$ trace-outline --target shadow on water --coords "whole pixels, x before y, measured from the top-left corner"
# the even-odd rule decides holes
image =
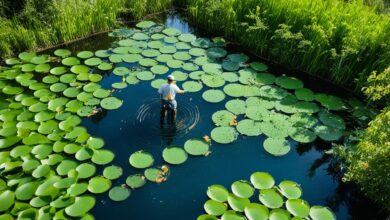
[[[262,145],[265,137],[244,137],[240,136],[237,141],[229,145],[222,145],[214,143],[211,147],[212,154],[209,158],[190,157],[188,162],[180,166],[171,167],[172,172],[167,182],[160,184],[149,183],[137,190],[133,190],[129,199],[120,203],[113,202],[105,194],[97,196],[98,202],[92,211],[96,219],[123,219],[146,220],[194,219],[203,212],[203,204],[207,198],[206,194],[207,186],[218,183],[230,188],[231,183],[240,179],[248,179],[251,173],[258,171],[270,172],[275,178],[277,183],[287,178],[300,183],[303,189],[303,198],[313,205],[324,205],[332,208],[339,219],[385,219],[384,214],[357,190],[355,186],[342,183],[339,178],[342,170],[332,157],[324,152],[331,148],[330,144],[319,140],[310,144],[299,144],[291,140],[292,150],[288,155],[280,158],[272,157],[263,150]],[[202,136],[209,133],[214,126],[210,118],[213,113],[224,108],[224,103],[212,104],[204,102],[201,95],[205,89],[197,93],[187,94],[178,96],[178,116],[176,126],[165,125],[161,128],[159,123],[160,105],[157,91],[150,86],[150,81],[143,81],[137,85],[128,87],[113,94],[123,100],[124,104],[120,109],[113,111],[104,111],[99,115],[83,120],[83,124],[92,135],[104,138],[107,148],[113,151],[116,157],[113,163],[124,168],[124,175],[119,179],[112,182],[114,186],[123,184],[128,176],[143,171],[132,168],[128,163],[129,155],[138,150],[145,150],[154,155],[156,166],[164,164],[161,155],[163,149],[170,144],[181,145],[190,138]],[[283,73],[297,76],[305,82],[305,86],[317,92],[325,91],[344,97],[351,96],[347,92],[332,85],[311,77],[304,77],[295,71],[289,71],[276,65],[270,65],[270,72],[276,75]],[[102,34],[67,46],[75,52],[86,50],[96,50],[110,48],[114,40],[106,35]],[[183,19],[181,14],[172,12],[155,19],[164,23],[168,26],[178,28],[184,33],[188,32],[207,37],[206,34],[192,27]],[[121,81],[120,77],[106,73],[101,84],[103,88],[111,88],[112,83]],[[231,46],[229,52],[247,52],[236,46]]]

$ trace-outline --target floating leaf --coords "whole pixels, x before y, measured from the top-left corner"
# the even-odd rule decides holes
[[[300,199],[288,199],[286,202],[286,207],[289,212],[295,216],[303,218],[307,218],[309,215],[310,208],[309,204],[305,201]]]
[[[194,81],[188,81],[184,83],[183,82],[183,86],[182,84],[184,90],[188,92],[196,92],[200,91],[203,87],[201,83]]]
[[[271,208],[273,209],[282,207],[283,203],[283,197],[274,189],[261,189],[260,192],[259,198],[262,203],[269,208]]]
[[[90,179],[88,183],[88,191],[95,194],[103,193],[107,191],[108,191],[111,186],[111,182],[110,180],[103,177],[94,177]]]
[[[184,147],[185,150],[188,154],[196,156],[202,155],[206,155],[209,151],[209,144],[204,141],[200,139],[190,139],[185,142]]]
[[[9,190],[6,190],[0,193],[0,211],[2,212],[7,210],[14,204],[15,198],[15,194],[14,192]]]
[[[243,212],[246,206],[250,204],[250,200],[247,198],[241,198],[235,195],[230,193],[228,197],[228,203],[229,205],[234,211]]]
[[[121,107],[123,103],[123,101],[115,97],[108,97],[101,100],[100,104],[102,107],[103,108],[109,110],[113,110],[117,109]]]
[[[162,178],[164,178],[164,174],[162,170],[161,169],[153,168],[149,168],[145,170],[144,174],[147,180],[151,181],[152,182],[156,182]]]
[[[216,185],[213,185],[209,186],[207,190],[207,194],[209,198],[215,201],[222,202],[226,202],[228,198],[229,194],[229,192],[224,186],[215,184]]]
[[[182,148],[178,146],[171,146],[164,149],[162,154],[163,158],[167,163],[176,165],[184,163],[187,160],[188,156],[185,150]]]
[[[96,169],[95,165],[88,163],[83,163],[76,167],[76,171],[78,172],[78,178],[83,179],[85,179],[91,177],[95,174],[96,170]]]
[[[302,191],[298,183],[292,181],[286,180],[285,180],[279,183],[279,190],[283,195],[289,199],[298,199],[302,195]]]
[[[140,174],[137,174],[129,176],[126,180],[126,184],[133,189],[139,188],[143,186],[144,184],[145,186],[146,181],[144,176]]]
[[[263,145],[265,150],[269,153],[275,156],[282,156],[286,154],[290,151],[291,147],[289,142],[287,140],[283,139],[268,138],[264,141]]]
[[[329,208],[320,206],[312,206],[309,213],[311,218],[314,220],[336,220],[336,218],[334,214]]]
[[[303,88],[303,82],[300,80],[293,77],[283,76],[281,76],[277,78],[276,79],[275,83],[283,88],[288,89],[296,89]]]
[[[269,219],[270,220],[289,220],[291,219],[290,214],[290,213],[282,209],[274,209],[270,212]]]
[[[208,200],[204,205],[204,210],[205,208],[206,213],[216,216],[220,216],[220,215],[224,214],[227,209],[227,206],[223,203],[216,201],[212,200]]]
[[[127,188],[122,186],[114,186],[109,192],[109,196],[111,200],[116,201],[123,201],[127,199],[130,195],[131,192],[130,189]]]
[[[212,103],[217,103],[223,101],[225,99],[225,95],[222,91],[218,90],[216,90],[210,89],[212,90],[207,90],[202,94],[202,98],[206,101]]]
[[[326,141],[336,141],[340,139],[343,135],[343,131],[337,129],[329,126],[321,125],[319,125],[314,128],[315,133],[322,139]]]
[[[258,62],[253,62],[251,63],[250,64],[251,68],[252,68],[257,71],[262,72],[267,70],[268,68],[268,66],[266,64]]]
[[[81,217],[83,216],[94,207],[95,203],[95,198],[94,198],[90,196],[84,196],[80,197],[76,197],[74,203],[66,208],[65,210],[66,214],[72,217]]]
[[[216,112],[212,115],[212,119],[216,126],[230,126],[232,121],[234,121],[234,115],[230,112],[225,110],[221,110]]]
[[[123,169],[121,167],[113,165],[106,167],[103,171],[103,176],[110,180],[114,180],[117,179],[122,176],[123,172]]]
[[[262,205],[254,203],[250,203],[252,204],[247,205],[244,210],[246,217],[250,220],[268,220],[269,212],[268,208]]]
[[[291,127],[288,132],[289,132],[289,136],[294,140],[301,143],[309,143],[313,142],[316,138],[316,134],[312,131],[308,129],[301,127]]]
[[[166,84],[167,81],[163,79],[156,79],[151,82],[151,86],[156,89],[159,89],[162,85]]]
[[[211,132],[211,138],[218,143],[225,144],[231,143],[236,140],[238,135],[235,129],[231,127],[216,127],[218,128],[214,128]]]
[[[154,160],[153,156],[149,153],[141,150],[141,151],[134,152],[130,157],[129,159],[129,163],[134,167],[136,168],[143,169],[152,166],[154,162]]]
[[[113,152],[108,150],[97,150],[95,151],[94,152],[91,161],[96,164],[100,165],[104,165],[109,163],[113,160],[115,156]]]
[[[250,198],[254,193],[254,189],[251,184],[247,181],[241,180],[234,182],[231,187],[233,194],[241,198]]]
[[[236,115],[243,114],[245,113],[246,109],[246,105],[245,101],[237,99],[236,99],[228,101],[225,105],[226,109]]]
[[[244,135],[251,136],[258,136],[262,134],[261,127],[261,123],[255,121],[250,119],[245,119],[240,121],[239,121],[237,125],[237,131],[242,134]]]

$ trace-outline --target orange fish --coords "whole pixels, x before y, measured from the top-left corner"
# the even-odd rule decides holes
[[[165,165],[164,164],[161,168],[161,169],[163,172],[165,174],[169,172],[169,167]]]
[[[211,140],[209,136],[208,135],[204,135],[206,136],[203,136],[204,141],[208,143],[211,143]]]

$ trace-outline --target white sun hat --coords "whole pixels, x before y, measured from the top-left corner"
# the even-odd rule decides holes
[[[175,80],[175,77],[172,75],[168,75],[167,78],[169,80]]]

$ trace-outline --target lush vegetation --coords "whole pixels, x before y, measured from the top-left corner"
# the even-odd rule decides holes
[[[370,122],[367,130],[359,131],[357,135],[359,141],[351,142],[338,148],[338,153],[345,161],[348,168],[344,178],[345,181],[353,181],[359,184],[363,191],[374,200],[382,204],[385,209],[390,210],[388,202],[390,198],[390,175],[390,161],[389,159],[390,151],[390,68],[388,68],[378,75],[375,71],[368,79],[367,85],[363,90],[371,102],[376,102],[386,106],[378,116]]]
[[[118,17],[124,14],[131,16],[132,18],[139,19],[148,13],[152,13],[163,10],[171,6],[171,0],[97,0],[93,1],[81,0],[34,0],[12,1],[0,0],[0,25],[2,28],[0,35],[0,57],[4,58],[11,55],[15,52],[20,52],[26,50],[33,50],[67,41],[93,33],[113,28],[118,24]]]
[[[188,0],[177,2],[187,4],[191,20],[202,28],[225,35],[229,38],[239,42],[265,58],[285,65],[291,68],[300,69],[321,77],[350,87],[361,88],[369,75],[374,70],[381,71],[386,68],[390,61],[390,21],[388,14],[377,14],[376,8],[368,6],[358,1],[347,1],[333,0],[329,1],[317,0],[294,0],[290,1],[272,0],[233,0],[229,1],[209,0]]]

